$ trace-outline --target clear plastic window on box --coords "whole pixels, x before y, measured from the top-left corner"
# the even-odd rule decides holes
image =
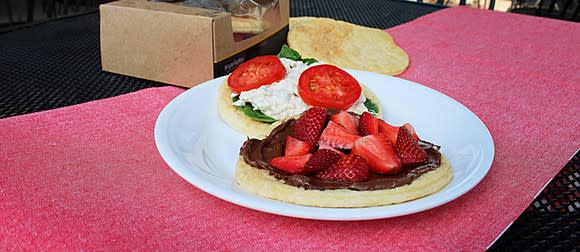
[[[276,26],[279,21],[280,23],[280,13],[278,0],[152,0],[150,1],[163,2],[167,2],[187,6],[214,10],[217,11],[230,13],[232,18],[232,28],[234,41],[238,42],[252,37],[265,31],[272,27]]]

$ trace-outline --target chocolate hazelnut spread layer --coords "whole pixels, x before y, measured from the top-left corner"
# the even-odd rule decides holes
[[[440,166],[441,160],[441,154],[439,151],[439,146],[423,141],[419,142],[421,148],[425,150],[427,154],[427,161],[421,165],[412,167],[403,167],[399,173],[395,175],[384,175],[376,174],[371,172],[368,180],[361,182],[343,182],[323,180],[312,176],[293,174],[289,174],[285,172],[274,168],[269,165],[269,162],[272,158],[284,155],[284,146],[287,136],[294,133],[295,120],[291,119],[275,128],[268,137],[262,140],[254,139],[248,139],[243,145],[240,150],[240,154],[246,163],[256,168],[268,170],[271,175],[289,185],[315,190],[347,189],[361,191],[365,191],[389,189],[409,184],[423,174],[436,169]]]

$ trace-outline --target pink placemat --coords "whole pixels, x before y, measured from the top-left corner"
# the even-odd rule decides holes
[[[424,84],[440,91],[461,102],[477,114],[489,128],[495,141],[496,156],[489,174],[476,188],[456,200],[435,209],[407,216],[381,220],[349,222],[317,221],[278,216],[247,209],[218,199],[185,182],[165,164],[156,150],[153,135],[155,121],[163,106],[184,90],[174,87],[153,88],[113,98],[0,120],[0,250],[164,250],[182,248],[189,250],[388,250],[481,250],[486,248],[529,204],[539,190],[560,170],[579,147],[580,139],[579,108],[580,59],[576,51],[580,33],[580,24],[464,8],[445,9],[388,31],[410,55],[411,67],[400,77]]]

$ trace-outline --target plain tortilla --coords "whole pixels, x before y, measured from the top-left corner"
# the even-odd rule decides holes
[[[409,58],[405,51],[397,45],[392,37],[385,31],[353,24],[328,18],[302,17],[290,18],[290,26],[287,41],[289,46],[300,53],[305,58],[315,58],[324,62],[342,67],[391,75],[398,75],[404,72],[407,68],[409,64]]]

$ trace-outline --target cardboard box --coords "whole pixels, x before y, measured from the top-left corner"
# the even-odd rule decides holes
[[[203,82],[229,73],[238,65],[247,60],[259,55],[276,54],[286,41],[289,17],[289,0],[278,0],[278,22],[274,22],[267,30],[240,41],[235,42],[230,13],[163,2],[152,2],[145,0],[123,0],[100,5],[100,29],[102,70],[185,87],[192,87]]]

